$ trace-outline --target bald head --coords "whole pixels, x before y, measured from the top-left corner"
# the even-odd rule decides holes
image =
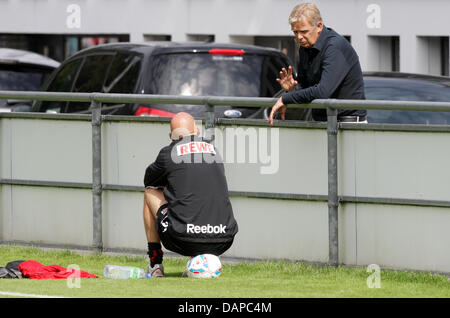
[[[175,115],[172,119],[170,124],[171,128],[170,138],[173,140],[178,140],[186,136],[191,135],[198,134],[198,130],[195,124],[194,118],[189,114],[184,112],[180,112]]]

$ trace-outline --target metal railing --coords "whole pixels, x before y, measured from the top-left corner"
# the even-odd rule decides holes
[[[0,99],[12,99],[56,101],[90,102],[92,130],[92,185],[84,184],[70,184],[44,181],[6,180],[0,180],[0,184],[23,185],[62,186],[85,188],[92,188],[93,202],[93,248],[99,251],[103,250],[102,233],[102,191],[106,189],[121,189],[134,191],[139,189],[134,187],[106,186],[102,184],[101,165],[101,132],[102,118],[101,111],[102,103],[137,103],[182,104],[197,105],[206,109],[205,126],[208,138],[214,139],[214,130],[217,120],[214,113],[214,106],[267,107],[272,107],[278,98],[223,97],[209,96],[182,96],[160,95],[120,94],[86,93],[25,92],[19,91],[0,91]],[[295,105],[289,105],[290,108],[318,108],[327,109],[327,127],[328,175],[328,193],[326,197],[316,196],[315,200],[328,201],[329,257],[329,265],[339,265],[338,234],[338,210],[340,202],[400,204],[429,206],[450,207],[450,201],[415,200],[384,198],[359,198],[340,197],[338,193],[338,150],[337,137],[340,126],[337,119],[337,109],[367,109],[450,112],[450,102],[428,102],[361,100],[352,100],[321,99],[313,101],[309,104]],[[311,196],[306,196],[291,194],[257,193],[247,193],[248,196],[291,199],[311,199]],[[361,129],[366,124],[359,124]]]

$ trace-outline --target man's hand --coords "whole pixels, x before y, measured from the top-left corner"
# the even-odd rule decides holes
[[[275,80],[281,85],[282,89],[289,92],[295,90],[296,86],[297,86],[298,82],[294,79],[291,66],[289,66],[287,71],[284,67],[280,72],[280,77]]]
[[[280,97],[272,108],[269,118],[268,122],[272,127],[275,114],[279,112],[280,112],[282,121],[283,120],[285,120],[285,114],[287,107],[284,103],[283,105],[282,97]]]

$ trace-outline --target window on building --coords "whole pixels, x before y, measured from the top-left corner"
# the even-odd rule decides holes
[[[144,41],[146,42],[150,42],[154,41],[158,42],[163,41],[171,41],[171,35],[152,34],[151,34],[145,34],[144,37]]]
[[[400,40],[398,36],[369,36],[368,47],[368,69],[372,71],[393,71],[395,72],[400,71]]]
[[[215,40],[215,36],[210,34],[187,34],[187,41],[198,42],[214,42]]]
[[[0,34],[0,47],[6,47],[32,51],[44,55],[61,62],[63,61],[78,51],[84,48],[100,44],[118,42],[129,42],[129,34],[116,34],[112,35],[104,34],[97,35],[65,34]]]
[[[417,57],[418,61],[417,66],[418,73],[426,74],[431,75],[438,75],[449,76],[449,37],[430,36],[428,37],[421,36],[417,38]]]
[[[449,48],[450,44],[449,43],[449,37],[441,37],[440,41],[441,43],[441,75],[445,76],[449,76],[450,70],[449,61],[450,63]]]

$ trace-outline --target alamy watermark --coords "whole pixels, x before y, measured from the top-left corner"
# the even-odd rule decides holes
[[[70,29],[80,29],[81,27],[81,9],[80,5],[76,4],[69,4],[66,9],[66,13],[68,13],[68,15],[66,19],[66,27]]]
[[[371,264],[367,267],[366,272],[371,273],[366,280],[366,284],[368,288],[381,288],[381,273],[380,266],[376,264]]]
[[[67,267],[67,270],[73,272],[67,277],[66,282],[67,287],[71,289],[74,288],[81,288],[81,270],[79,265],[75,264],[72,264]]]
[[[381,27],[381,9],[380,5],[374,3],[367,5],[366,12],[370,14],[367,16],[366,23],[367,28],[372,29],[380,29]]]
[[[211,163],[220,160],[224,163],[231,164],[256,164],[260,166],[259,170],[261,174],[274,174],[278,172],[280,163],[279,145],[280,133],[278,128],[256,127],[227,126],[222,129],[216,128],[207,129],[203,134],[201,127],[201,121],[196,121],[200,136],[208,139],[213,135],[214,137],[213,141],[214,147],[210,144],[205,142],[194,142],[181,144],[174,147],[171,154],[172,160],[176,163],[199,163],[204,162]],[[172,139],[176,140],[180,136],[187,134],[181,129],[172,132]],[[192,156],[184,156],[188,154],[192,154]]]

